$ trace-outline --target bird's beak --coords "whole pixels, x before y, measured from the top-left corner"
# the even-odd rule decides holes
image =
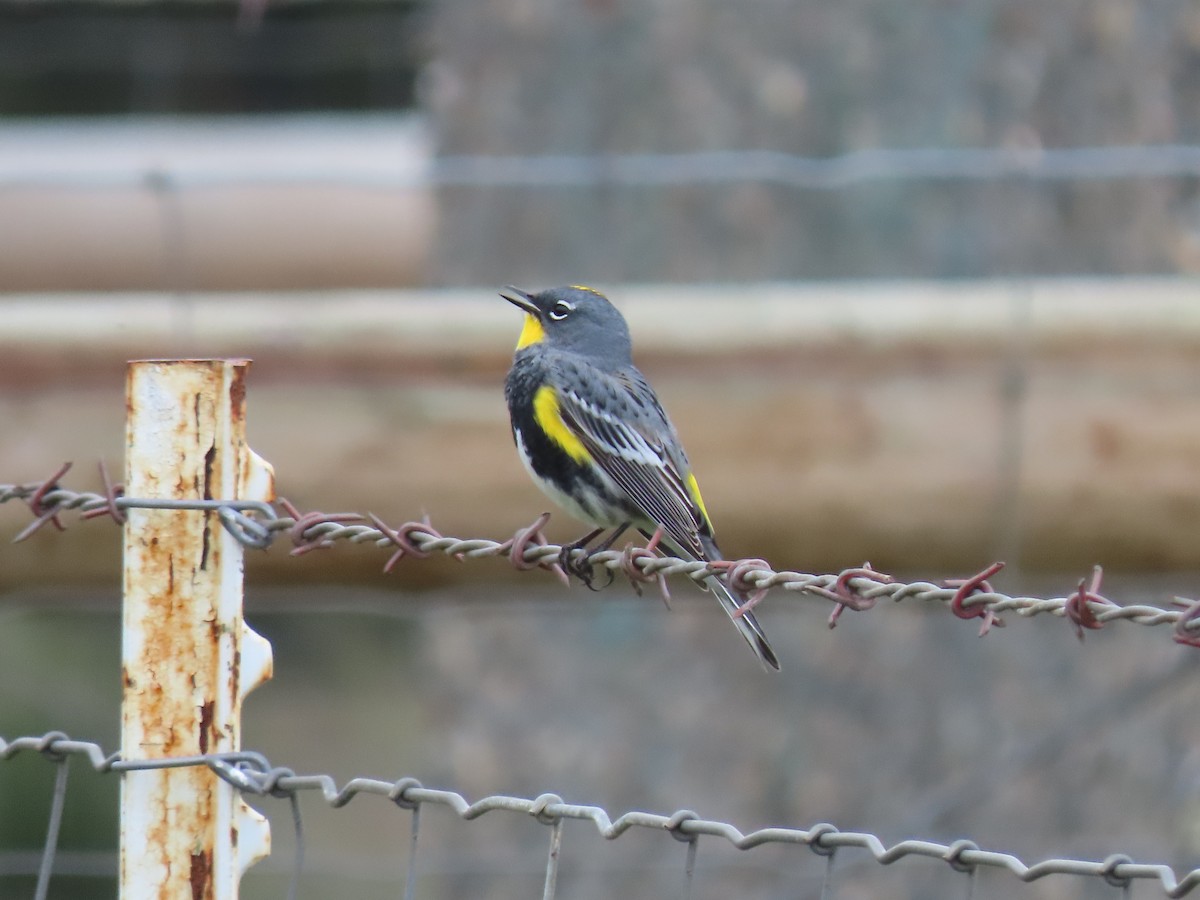
[[[531,295],[524,291],[510,285],[499,292],[500,296],[512,303],[530,315],[540,319],[541,314],[539,309],[533,300]]]

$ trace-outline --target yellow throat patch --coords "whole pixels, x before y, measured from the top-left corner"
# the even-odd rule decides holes
[[[543,326],[536,316],[526,312],[524,323],[516,347],[519,350],[531,345],[542,341],[545,337],[545,332]]]

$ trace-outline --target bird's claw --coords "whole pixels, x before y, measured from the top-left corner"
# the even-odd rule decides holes
[[[590,590],[598,591],[609,586],[612,582],[614,577],[611,570],[607,570],[608,579],[601,585],[597,585],[594,566],[592,559],[596,552],[588,552],[585,548],[575,545],[565,545],[559,553],[558,563],[569,576],[574,576]]]

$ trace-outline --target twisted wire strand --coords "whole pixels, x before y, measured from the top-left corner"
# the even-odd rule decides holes
[[[1200,602],[1175,598],[1176,609],[1144,604],[1120,605],[1099,593],[1102,571],[1097,567],[1090,580],[1081,580],[1075,593],[1058,597],[1011,596],[993,589],[987,580],[1004,566],[998,562],[970,578],[938,584],[930,581],[901,582],[866,565],[830,575],[775,569],[762,559],[751,558],[716,562],[690,561],[624,548],[593,552],[574,550],[573,561],[629,578],[638,590],[643,582],[657,582],[665,596],[667,578],[684,577],[700,584],[714,573],[751,598],[745,607],[755,606],[772,590],[823,598],[836,605],[828,620],[832,628],[846,608],[865,612],[883,600],[946,604],[959,619],[981,619],[980,636],[1004,624],[1000,614],[1011,613],[1026,619],[1045,614],[1069,620],[1081,639],[1085,629],[1097,629],[1115,621],[1149,626],[1172,625],[1176,642],[1200,647]],[[263,549],[282,533],[293,543],[293,556],[332,547],[339,541],[371,545],[393,552],[383,569],[388,572],[404,557],[423,558],[436,554],[459,559],[506,558],[516,569],[546,568],[565,581],[563,546],[547,541],[542,535],[548,512],[504,541],[442,535],[426,520],[392,527],[373,514],[301,512],[284,499],[285,515],[278,515],[269,504],[234,501],[171,501],[173,508],[210,510],[219,505],[223,524],[244,544]],[[13,539],[19,542],[50,522],[63,529],[59,515],[76,510],[84,519],[106,516],[122,522],[126,508],[161,507],[164,502],[124,497],[120,485],[111,485],[106,477],[107,493],[69,491],[57,484],[67,465],[42,483],[0,484],[0,504],[20,499],[30,505],[35,520]],[[252,507],[253,516],[232,507]]]
[[[611,841],[634,829],[665,831],[692,845],[701,837],[721,838],[741,851],[768,844],[804,845],[819,855],[829,856],[844,848],[866,851],[881,865],[889,865],[907,857],[927,857],[944,861],[957,871],[972,874],[981,867],[1004,869],[1025,883],[1058,874],[1101,878],[1114,886],[1125,887],[1136,881],[1157,881],[1166,897],[1183,897],[1200,885],[1200,867],[1179,875],[1168,865],[1137,862],[1127,854],[1115,853],[1102,860],[1051,858],[1029,864],[1012,854],[984,849],[964,838],[948,844],[911,838],[889,845],[871,832],[845,832],[828,823],[818,823],[806,829],[770,827],[744,832],[728,822],[705,819],[687,808],[668,815],[629,810],[614,819],[600,806],[568,803],[556,794],[546,793],[533,798],[493,795],[471,802],[457,792],[424,787],[416,778],[406,777],[391,781],[356,776],[340,786],[329,774],[296,775],[291,769],[271,766],[262,754],[246,752],[147,760],[121,760],[118,754],[108,754],[96,743],[71,739],[60,731],[38,736],[19,737],[9,741],[0,736],[0,761],[7,761],[23,751],[33,751],[56,763],[68,755],[82,756],[100,773],[186,766],[206,766],[243,793],[294,800],[302,792],[317,792],[331,809],[341,808],[360,795],[382,796],[402,809],[416,811],[424,805],[443,806],[466,822],[493,812],[523,813],[552,828],[567,820],[591,821],[600,836]]]

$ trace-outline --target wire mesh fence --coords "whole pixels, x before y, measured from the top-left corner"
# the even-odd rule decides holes
[[[1127,853],[1115,853],[1101,860],[1049,858],[1028,863],[1011,854],[988,850],[965,838],[946,844],[925,840],[904,840],[887,846],[876,834],[843,831],[826,822],[805,829],[769,827],[744,833],[731,823],[705,819],[686,808],[667,815],[631,810],[614,819],[601,807],[571,803],[550,792],[531,798],[496,795],[470,801],[456,792],[425,787],[418,779],[407,777],[389,781],[357,776],[341,785],[329,774],[298,775],[286,767],[274,767],[259,753],[245,752],[156,760],[124,760],[92,742],[73,740],[62,732],[0,740],[0,760],[10,760],[23,751],[37,753],[57,767],[45,843],[37,873],[36,898],[45,898],[51,880],[71,757],[82,757],[100,774],[170,767],[205,767],[248,796],[288,800],[296,838],[288,897],[298,896],[305,851],[301,796],[313,791],[332,809],[343,807],[361,795],[382,797],[410,815],[404,900],[416,897],[422,809],[443,807],[467,822],[498,811],[531,817],[548,829],[543,899],[556,898],[559,866],[569,865],[571,845],[564,845],[564,823],[574,820],[591,822],[599,836],[611,841],[637,829],[665,832],[686,846],[679,850],[679,897],[691,897],[701,838],[718,838],[745,852],[770,843],[804,847],[824,860],[819,897],[836,897],[838,854],[865,850],[876,863],[887,866],[913,856],[940,860],[960,875],[960,896],[973,897],[976,875],[984,868],[999,869],[1026,883],[1057,875],[1093,878],[1125,891],[1136,882],[1154,882],[1168,898],[1187,896],[1200,882],[1200,868],[1179,875],[1166,865],[1137,862]]]
[[[360,776],[341,781],[331,774],[304,775],[271,764],[261,753],[214,754],[163,761],[122,760],[91,741],[74,741],[58,733],[33,737],[5,737],[0,758],[10,762],[34,752],[56,765],[42,853],[4,854],[0,870],[36,878],[35,896],[45,897],[53,880],[56,839],[68,794],[67,769],[71,758],[86,759],[96,773],[106,774],[164,765],[205,767],[258,802],[287,801],[272,817],[292,832],[286,875],[288,896],[302,896],[312,875],[309,829],[314,813],[302,814],[303,797],[319,797],[329,808],[343,808],[360,794],[381,797],[408,813],[408,834],[396,839],[391,889],[405,896],[453,896],[430,886],[445,867],[445,851],[438,855],[439,831],[428,834],[428,824],[445,810],[464,823],[516,816],[541,826],[542,840],[522,843],[519,858],[509,861],[519,869],[539,868],[542,897],[592,896],[572,882],[572,870],[597,850],[569,823],[588,820],[606,841],[660,833],[683,842],[674,852],[657,844],[657,896],[718,896],[728,881],[705,863],[726,847],[742,851],[791,846],[803,855],[770,865],[780,867],[780,896],[857,897],[862,865],[873,862],[899,874],[922,856],[942,862],[948,875],[938,883],[938,896],[981,897],[987,885],[1007,897],[1013,892],[995,879],[1055,885],[1070,897],[1074,881],[1129,895],[1140,886],[1156,895],[1185,896],[1200,882],[1200,870],[1182,870],[1157,862],[1173,848],[1126,848],[1114,841],[1109,853],[1095,857],[1060,855],[1033,857],[990,849],[968,839],[886,838],[865,829],[840,830],[824,821],[804,828],[769,826],[745,832],[729,821],[705,817],[686,809],[674,813],[628,812],[613,818],[601,806],[578,804],[557,794],[492,795],[471,801],[460,792],[428,788],[412,777],[389,780]],[[931,599],[995,626],[995,613],[1015,610],[1024,616],[1047,612],[1069,620],[1077,632],[1094,628],[1116,609],[1133,610],[1127,620],[1144,624],[1175,623],[1178,638],[1188,638],[1189,612],[1134,604],[1120,608],[1101,594],[1098,573],[1065,598],[1007,597],[989,589],[990,569],[955,586],[922,582],[897,583],[866,567],[824,577],[775,572],[760,561],[751,561],[749,582],[805,593],[834,604],[834,623],[839,612],[885,596]],[[370,527],[341,514],[302,513],[289,507],[285,516],[258,504],[247,512],[217,500],[204,507],[249,544],[268,535],[289,533],[299,557],[338,541],[359,541],[414,559],[435,552],[468,560],[498,556],[526,569],[554,568],[561,548],[537,538],[540,522],[519,530],[510,541],[445,538],[424,521],[393,528],[378,520]],[[103,492],[75,492],[62,487],[62,471],[40,483],[0,485],[0,499],[28,503],[35,523],[54,528],[66,513],[119,518],[126,509],[144,505],[109,482]],[[1192,671],[1182,659],[1150,683],[1137,681],[1124,698],[1109,692],[1087,715],[1102,720],[1149,701],[1155,691],[1168,690]],[[1078,721],[1026,746],[1023,763],[1052,758],[1079,739]],[[685,579],[693,573],[669,568],[631,568],[653,581],[672,575]],[[599,561],[628,576],[632,563],[627,553]],[[67,871],[96,864],[67,854]],[[977,803],[960,786],[951,804]],[[929,823],[938,815],[930,808],[914,817]],[[973,615],[968,601],[975,599],[982,615]],[[944,802],[931,794],[924,799],[935,806]]]
[[[1200,149],[1193,143],[1053,146],[929,147],[886,146],[821,156],[767,149],[589,153],[431,153],[432,138],[399,116],[391,125],[404,152],[364,135],[360,149],[333,141],[346,120],[307,119],[305,138],[268,131],[271,152],[260,151],[263,135],[226,122],[184,133],[180,143],[225,132],[233,152],[145,151],[148,139],[135,131],[123,139],[126,150],[88,157],[58,153],[0,153],[0,186],[35,217],[31,226],[45,247],[29,246],[31,260],[55,244],[55,234],[37,218],[37,201],[79,217],[86,209],[107,210],[130,235],[155,239],[137,259],[137,277],[123,283],[186,290],[243,283],[303,286],[279,269],[287,248],[262,240],[263,272],[254,273],[237,247],[222,246],[209,219],[213,204],[224,204],[229,219],[276,223],[269,197],[315,214],[292,238],[310,246],[318,284],[478,283],[505,271],[504,280],[729,282],[832,277],[949,277],[1194,271],[1196,220],[1190,185],[1200,170]],[[1068,202],[1103,209],[1124,199],[1153,240],[1131,241],[1106,216],[1080,229],[1060,207]],[[337,205],[389,234],[405,264],[388,266],[378,259],[389,244],[351,221],[343,235],[322,227],[318,211],[336,195]],[[38,263],[40,283],[81,285]],[[506,250],[506,242],[528,232],[528,258]],[[564,222],[554,235],[538,235],[533,218]],[[70,256],[82,252],[68,230],[60,238]],[[26,283],[20,264],[7,264],[14,284]],[[138,229],[148,208],[157,221],[150,233]],[[371,276],[357,275],[345,260],[360,259]],[[66,131],[59,146],[89,137]],[[146,255],[152,253],[157,275],[151,280]],[[106,280],[121,277],[95,264]],[[447,221],[433,214],[433,196]]]

